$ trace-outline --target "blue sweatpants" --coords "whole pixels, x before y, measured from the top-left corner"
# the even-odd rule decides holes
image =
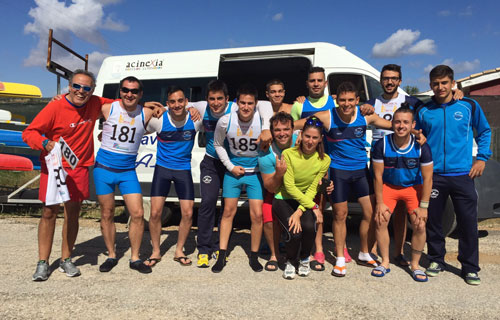
[[[442,216],[448,196],[451,197],[456,215],[458,236],[459,237],[458,258],[462,266],[462,275],[472,272],[479,272],[478,224],[477,223],[477,203],[478,199],[477,192],[474,185],[474,181],[467,175],[453,176],[442,176],[438,174],[433,174],[433,183],[430,202],[428,210],[428,219],[426,227],[427,237],[428,255],[431,261],[439,263],[443,268],[445,264],[444,258],[446,253],[445,244],[445,238],[442,228]]]

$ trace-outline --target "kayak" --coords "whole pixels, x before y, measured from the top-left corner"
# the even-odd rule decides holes
[[[33,169],[33,164],[31,160],[27,158],[20,156],[4,154],[0,154],[0,170],[19,171],[32,171]]]

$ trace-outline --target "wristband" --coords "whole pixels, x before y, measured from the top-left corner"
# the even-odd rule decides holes
[[[43,145],[44,150],[46,150],[46,147],[49,142],[49,139],[44,140],[42,143],[42,147]]]
[[[427,201],[421,201],[419,205],[420,208],[427,209],[429,206],[429,202]]]
[[[315,204],[312,209],[312,210],[317,209],[319,209],[319,205],[315,203]]]

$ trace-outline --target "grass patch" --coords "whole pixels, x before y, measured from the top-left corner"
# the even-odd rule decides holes
[[[40,174],[40,170],[28,171],[8,171],[2,170],[0,173],[0,188],[12,188],[16,189]],[[29,187],[32,188],[39,188],[39,179]]]

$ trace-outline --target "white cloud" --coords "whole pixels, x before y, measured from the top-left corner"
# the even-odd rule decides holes
[[[280,12],[276,14],[272,17],[273,22],[274,21],[279,21],[283,20],[284,16],[285,15],[281,12]]]
[[[458,14],[461,16],[471,16],[473,15],[473,11],[472,8],[474,8],[470,5],[466,7],[463,11]]]
[[[439,11],[438,14],[439,16],[443,16],[444,17],[449,16],[451,15],[451,11],[449,10],[441,10],[443,11]]]
[[[105,16],[103,8],[104,5],[121,2],[118,0],[73,0],[67,7],[65,1],[51,0],[35,0],[37,7],[29,9],[29,16],[33,18],[33,21],[25,25],[24,31],[28,34],[35,34],[39,39],[37,46],[30,51],[29,57],[24,60],[24,66],[45,66],[47,51],[47,37],[49,29],[53,29],[55,38],[71,48],[72,39],[76,37],[86,42],[99,46],[102,50],[106,51],[108,47],[107,43],[100,31],[103,30],[120,31],[124,31],[128,30],[128,26],[119,21],[115,20],[112,15]],[[58,46],[54,44],[52,55],[53,60],[70,69],[83,66],[83,63],[69,54]],[[89,55],[89,70],[96,72],[102,61],[107,54],[95,51]]]
[[[447,65],[453,69],[455,74],[467,73],[471,73],[478,70],[480,67],[480,61],[479,59],[475,59],[471,61],[453,62],[455,61],[451,58],[447,58],[449,59],[442,60],[444,61],[440,64]],[[424,73],[429,73],[435,66],[430,64],[424,68]]]
[[[383,42],[375,44],[372,49],[372,55],[377,58],[391,58],[406,55],[429,54],[434,54],[436,51],[436,46],[434,40],[430,39],[426,39],[416,42],[420,35],[420,30],[413,31],[410,29],[399,29]]]

